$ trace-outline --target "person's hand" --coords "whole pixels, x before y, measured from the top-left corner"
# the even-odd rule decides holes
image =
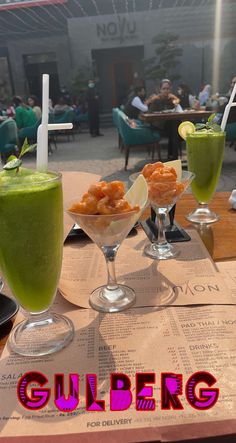
[[[146,105],[148,105],[152,103],[154,101],[159,98],[157,94],[152,94],[152,95],[148,97],[148,98],[145,102]]]

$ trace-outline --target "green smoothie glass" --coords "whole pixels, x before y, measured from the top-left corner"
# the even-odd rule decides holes
[[[54,173],[42,173],[22,168],[18,170],[2,171],[0,177],[0,266],[4,276],[13,294],[21,306],[27,313],[27,319],[16,326],[12,331],[9,342],[11,348],[20,355],[36,356],[49,354],[63,348],[73,337],[73,325],[69,319],[61,315],[52,313],[48,310],[54,299],[61,270],[63,239],[63,207],[61,175]]]
[[[204,131],[196,131],[187,135],[186,140],[188,165],[188,169],[195,174],[195,177],[191,184],[192,191],[198,203],[198,208],[188,215],[187,218],[191,222],[200,224],[218,222],[219,216],[209,209],[208,204],[212,197],[216,189],[218,181],[220,176],[224,152],[225,138],[225,132],[215,132],[211,130],[206,130]]]

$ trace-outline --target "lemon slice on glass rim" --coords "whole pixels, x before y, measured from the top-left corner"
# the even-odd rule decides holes
[[[192,134],[196,130],[195,126],[192,122],[188,121],[184,121],[179,125],[178,130],[179,135],[185,140],[189,134]]]

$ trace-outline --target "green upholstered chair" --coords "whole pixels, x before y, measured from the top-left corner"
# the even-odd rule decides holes
[[[61,114],[58,115],[54,114],[54,123],[72,123],[74,126],[75,120],[75,113],[73,109],[71,109]],[[70,134],[74,140],[74,133],[73,129],[71,130],[67,130],[57,131],[56,135],[66,135],[68,142],[70,139]]]
[[[3,163],[6,163],[7,158],[12,154],[14,154],[17,152],[18,140],[17,127],[15,121],[10,118],[6,120],[0,125],[0,148],[1,158]]]
[[[226,130],[225,128],[226,134],[226,141],[230,142],[233,147],[234,145],[234,150],[236,150],[236,122],[234,123],[230,123],[226,125]]]
[[[118,125],[119,131],[125,151],[125,170],[127,168],[129,157],[130,148],[140,146],[146,146],[151,149],[152,155],[152,159],[154,159],[155,150],[157,147],[158,154],[160,159],[160,147],[159,142],[161,138],[159,132],[148,127],[138,126],[134,128],[130,126],[127,116],[119,109],[118,118]]]
[[[18,134],[20,142],[21,142],[22,144],[26,137],[27,138],[29,143],[35,143],[37,140],[37,132],[38,128],[41,123],[41,119],[39,119],[33,126],[27,127],[20,129]]]
[[[117,129],[118,133],[118,146],[121,151],[123,150],[123,146],[121,136],[119,130],[119,113],[120,109],[118,108],[113,108],[112,111],[112,116],[114,125]]]
[[[32,144],[37,142],[37,134],[38,128],[41,123],[41,119],[39,119],[35,124],[35,125],[21,129],[18,134],[21,146],[25,139],[26,137],[28,141],[31,145]],[[55,135],[57,131],[49,131],[48,134],[49,145],[48,143],[49,151],[49,153],[52,153],[52,142],[54,145],[55,149],[57,149],[56,139]],[[48,118],[49,123],[55,123],[54,115],[50,112]]]

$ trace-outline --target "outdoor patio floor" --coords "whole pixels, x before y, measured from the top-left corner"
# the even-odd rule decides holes
[[[60,136],[57,144],[58,148],[49,156],[49,169],[55,171],[82,171],[94,173],[101,175],[104,180],[122,180],[128,183],[129,175],[142,169],[144,164],[152,160],[144,148],[134,148],[130,149],[130,157],[127,171],[124,171],[124,153],[121,153],[118,147],[118,138],[115,128],[102,129],[104,136],[102,137],[91,138],[87,131],[75,134],[75,140],[67,142],[67,137]],[[232,191],[236,186],[236,151],[228,146],[226,146],[222,171],[217,190],[220,191]],[[33,154],[24,159],[24,164],[28,167],[35,168],[35,154]],[[165,145],[162,150],[163,161],[165,161],[167,153]],[[184,164],[186,164],[186,155],[183,150],[183,156]]]

